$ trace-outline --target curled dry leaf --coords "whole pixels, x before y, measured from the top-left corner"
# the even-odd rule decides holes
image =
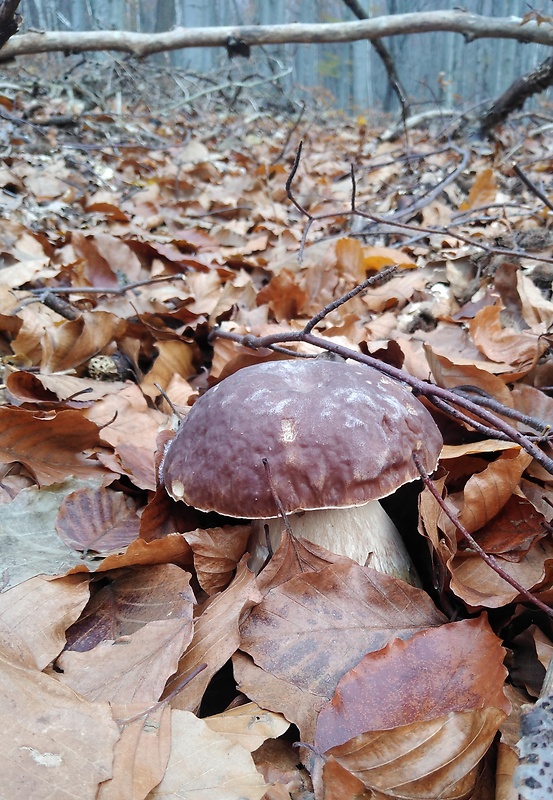
[[[229,582],[239,561],[244,554],[251,529],[249,525],[208,528],[186,532],[182,535],[190,545],[194,555],[194,565],[200,586],[209,596],[225,588]]]
[[[518,598],[518,591],[504,580],[482,560],[478,558],[458,555],[448,564],[452,574],[451,581],[451,589],[470,606],[493,608],[502,607]],[[553,544],[548,537],[536,543],[519,562],[499,558],[499,562],[504,571],[525,588],[531,590],[538,586],[547,578],[551,587],[551,567],[553,563]]]
[[[487,306],[475,315],[469,326],[470,332],[475,344],[490,360],[502,363],[508,363],[522,375],[533,368],[546,348],[546,343],[535,333],[526,330],[519,332],[511,328],[503,326],[501,322],[501,308],[497,306]]]
[[[73,375],[55,375],[35,374],[21,370],[9,374],[6,384],[11,397],[21,403],[33,403],[38,404],[42,407],[52,405],[59,405],[60,401],[65,401],[72,396],[76,399],[67,401],[75,407],[79,407],[89,405],[105,395],[117,393],[124,388],[124,384],[120,382],[103,382],[91,379],[77,377]]]
[[[480,762],[494,738],[505,713],[493,707],[487,709],[456,712],[417,724],[402,726],[385,732],[371,731],[328,751],[334,758],[380,798],[397,798],[403,800],[425,800],[429,798],[452,800],[471,796],[478,776]]]
[[[518,487],[522,474],[533,458],[523,450],[509,449],[501,452],[497,459],[480,472],[473,474],[466,483],[462,493],[452,495],[451,498],[456,506],[460,507],[459,520],[464,527],[471,533],[477,531],[497,515],[512,495],[514,490]],[[444,521],[444,526],[448,524]]]
[[[281,714],[277,714],[263,709],[253,702],[245,704],[228,710],[220,714],[204,718],[205,723],[212,729],[224,735],[239,743],[249,752],[256,750],[268,739],[275,739],[284,734],[290,725]]]
[[[21,462],[35,478],[40,486],[48,486],[72,476],[84,477],[102,476],[103,471],[99,464],[86,457],[83,452],[91,450],[99,443],[99,432],[96,425],[83,417],[78,411],[65,410],[53,415],[45,415],[5,406],[0,408],[0,463],[8,463]]]
[[[82,364],[100,351],[113,340],[119,338],[124,334],[126,323],[119,318],[106,312],[96,311],[94,312],[82,312],[78,318],[73,320],[65,320],[62,324],[46,328],[42,342],[42,356],[41,371],[45,373],[52,373],[72,369]]]

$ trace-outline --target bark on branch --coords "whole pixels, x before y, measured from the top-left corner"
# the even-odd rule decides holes
[[[480,122],[479,134],[483,137],[490,136],[493,129],[515,111],[522,108],[527,100],[535,94],[543,91],[553,84],[553,55],[529,73],[516,80],[493,104],[486,112]]]
[[[481,38],[507,38],[553,46],[553,25],[546,23],[537,24],[533,19],[525,22],[520,18],[485,17],[461,11],[435,11],[384,16],[356,22],[313,24],[291,24],[264,26],[236,26],[197,28],[179,28],[159,34],[136,33],[127,31],[111,31],[26,33],[14,36],[1,50],[0,59],[8,59],[19,55],[58,51],[75,52],[108,50],[128,52],[138,57],[144,57],[159,52],[194,47],[225,47],[232,38],[250,46],[272,44],[342,42],[362,40],[377,40],[383,37],[437,31],[460,32],[468,42]]]

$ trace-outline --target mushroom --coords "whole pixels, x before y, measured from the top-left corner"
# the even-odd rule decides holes
[[[405,386],[368,366],[318,359],[273,361],[243,368],[206,392],[191,409],[168,448],[162,466],[162,479],[170,496],[203,511],[215,511],[226,516],[257,520],[257,547],[266,541],[264,526],[268,523],[272,545],[278,545],[283,527],[277,504],[277,498],[290,518],[294,533],[336,552],[413,583],[417,579],[400,534],[378,501],[420,476],[411,456],[416,452],[429,473],[435,469],[443,438],[429,412]]]

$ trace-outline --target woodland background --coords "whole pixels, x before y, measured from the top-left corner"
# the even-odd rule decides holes
[[[129,30],[149,32],[170,30],[175,24],[189,27],[351,21],[356,18],[340,0],[157,0],[30,0],[24,7],[25,24],[21,31],[31,28],[47,30]],[[413,111],[464,103],[477,104],[495,97],[513,81],[547,58],[548,48],[542,45],[528,45],[503,39],[485,39],[467,44],[459,34],[435,32],[413,36],[389,37],[386,44],[396,64],[400,78],[412,100]],[[267,46],[254,50],[253,63],[241,63],[243,73],[271,74],[286,73],[278,80],[285,94],[301,101],[315,92],[325,95],[326,102],[354,113],[366,113],[371,110],[398,111],[398,102],[388,84],[382,63],[368,41],[339,44]],[[551,4],[542,0],[529,4],[523,0],[467,0],[461,4],[453,0],[362,0],[362,6],[370,16],[460,8],[480,15],[524,17],[532,9],[547,14]],[[226,55],[216,48],[196,48],[155,56],[158,62],[199,73],[220,69],[226,63]]]

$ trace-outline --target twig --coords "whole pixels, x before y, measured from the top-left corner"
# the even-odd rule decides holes
[[[38,295],[40,300],[44,302],[41,295],[45,297],[49,294],[111,294],[120,296],[139,287],[175,280],[185,280],[186,277],[184,273],[176,273],[178,274],[167,276],[163,276],[130,283],[120,287],[92,287],[88,286],[60,287],[44,287],[30,290],[33,294]]]
[[[492,410],[497,413],[515,420],[535,430],[544,437],[545,437],[552,427],[546,422],[519,412],[518,410],[507,407],[500,403],[480,388],[475,386],[459,386],[451,388],[451,391],[462,396],[470,398],[471,393],[478,395],[478,403]]]
[[[455,231],[451,231],[451,225],[446,232],[443,228],[433,227],[426,227],[399,222],[393,215],[383,216],[359,210],[355,204],[355,196],[356,186],[352,182],[352,198],[351,209],[314,215],[309,212],[295,197],[291,187],[300,162],[303,143],[300,142],[291,172],[286,182],[286,191],[288,199],[307,220],[302,237],[298,254],[298,264],[302,262],[307,235],[314,222],[332,218],[358,216],[391,229],[400,234],[404,231],[434,235],[451,235],[460,241],[494,255],[504,255],[536,260],[545,263],[553,263],[553,258],[523,251],[497,247],[488,245]]]
[[[512,164],[513,170],[520,179],[533,194],[537,197],[551,210],[553,210],[553,203],[549,199],[530,179],[515,162]]]
[[[397,265],[392,265],[387,267],[377,274],[370,277],[346,294],[328,304],[319,312],[308,321],[303,330],[306,333],[310,333],[312,329],[330,313],[337,308],[369,287],[387,282],[397,270]]]
[[[470,545],[473,550],[478,553],[488,566],[492,569],[505,581],[520,593],[524,597],[543,611],[549,616],[553,618],[553,610],[535,596],[502,568],[495,557],[489,554],[483,549],[462,524],[457,516],[448,506],[440,495],[417,454],[413,453],[412,457],[424,483],[439,505],[461,535]]]

